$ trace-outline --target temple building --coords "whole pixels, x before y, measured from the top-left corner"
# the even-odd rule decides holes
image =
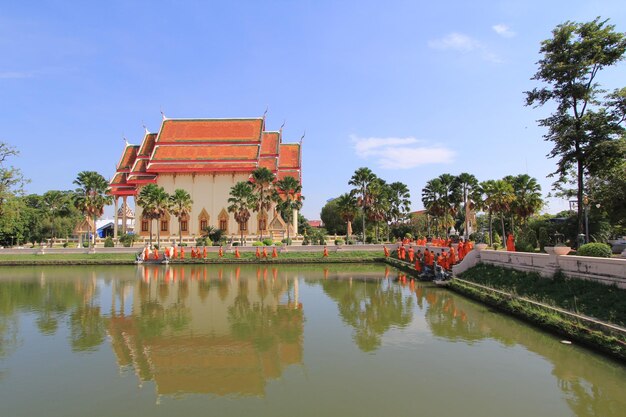
[[[164,117],[158,133],[146,132],[141,145],[126,145],[110,184],[110,193],[114,196],[115,212],[117,217],[120,196],[124,207],[128,206],[128,197],[136,197],[144,185],[153,183],[163,187],[167,193],[173,194],[175,189],[181,188],[189,192],[193,201],[191,213],[181,221],[181,231],[183,238],[191,238],[201,235],[208,226],[221,229],[228,236],[239,236],[240,228],[232,214],[227,211],[230,189],[238,182],[248,180],[255,169],[266,166],[279,179],[291,176],[301,182],[301,143],[282,143],[282,131],[265,131],[265,117],[228,119],[169,119]],[[271,212],[251,212],[251,218],[242,227],[245,235],[266,235],[278,240],[287,235],[287,226],[291,235],[297,235],[297,215],[293,216],[293,222],[289,226],[272,208]],[[168,214],[160,219],[159,234],[165,238],[179,236],[178,219]],[[145,237],[149,236],[149,221],[141,216],[142,209],[135,204],[136,221],[135,233]],[[126,225],[128,220],[124,217],[120,223],[116,216],[114,235],[118,236],[118,224]]]

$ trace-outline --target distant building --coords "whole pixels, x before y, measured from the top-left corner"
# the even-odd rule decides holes
[[[320,220],[309,220],[308,222],[309,226],[313,227],[314,228],[322,228],[324,225],[322,221]]]
[[[143,186],[152,183],[164,187],[166,192],[172,194],[176,188],[183,188],[191,194],[193,205],[190,215],[181,221],[180,232],[177,219],[169,215],[162,218],[158,226],[161,236],[192,236],[199,235],[209,226],[220,229],[227,235],[239,236],[241,230],[232,213],[227,211],[230,190],[238,181],[247,181],[254,170],[260,167],[268,168],[280,179],[291,176],[301,182],[301,143],[282,143],[282,131],[265,131],[265,118],[210,119],[164,119],[158,133],[146,133],[141,145],[126,145],[116,171],[110,182],[111,193],[115,199],[115,212],[118,216],[118,199],[123,198],[123,207],[127,205],[127,198],[137,196]],[[271,234],[273,238],[281,238],[287,234],[287,225],[273,210],[269,212],[251,213],[250,219],[241,228],[245,235]],[[142,236],[149,236],[149,220],[141,216],[142,209],[135,204],[135,209],[139,220],[136,233]],[[297,233],[297,214],[289,230],[293,236]],[[121,222],[126,223],[127,215]],[[119,224],[116,216],[115,224]]]

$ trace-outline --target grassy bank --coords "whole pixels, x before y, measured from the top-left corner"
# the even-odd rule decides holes
[[[551,279],[542,278],[539,274],[519,271],[484,264],[480,264],[460,275],[463,279],[547,304],[580,314],[590,316],[600,320],[626,327],[626,290],[611,286],[589,281],[577,279],[569,279],[562,275],[558,275]]]
[[[625,291],[614,287],[581,280],[568,279],[558,276],[553,279],[542,278],[531,273],[526,273],[488,265],[479,265],[463,273],[462,280],[453,280],[450,286],[453,290],[489,305],[561,336],[605,353],[622,361],[626,361],[626,335],[590,321],[570,315],[566,312],[560,312],[548,306],[554,306],[575,314],[580,314],[618,325],[623,325],[624,319],[623,307]],[[493,289],[477,287],[476,283]],[[567,308],[573,304],[576,308]],[[542,306],[534,302],[546,304]]]
[[[265,264],[317,263],[352,263],[381,261],[383,257],[382,253],[367,251],[343,251],[341,252],[330,252],[328,257],[323,257],[321,252],[284,252],[279,254],[278,258],[271,258],[271,251],[268,258],[257,259],[254,252],[241,253],[241,259],[236,259],[233,253],[226,253],[221,259],[215,253],[211,253],[206,259],[193,259],[187,254],[187,258],[171,260],[171,264],[198,264],[241,263],[248,264],[252,263]],[[115,254],[107,253],[97,253],[93,254],[84,253],[78,254],[10,255],[0,255],[0,266],[35,265],[110,265],[133,264],[135,260],[135,255],[126,253]]]

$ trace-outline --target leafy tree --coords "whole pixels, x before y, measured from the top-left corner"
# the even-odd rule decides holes
[[[6,200],[12,197],[18,196],[23,194],[23,186],[27,181],[24,179],[20,170],[11,166],[5,166],[5,161],[12,157],[19,155],[19,152],[13,147],[3,142],[0,142],[0,216],[4,215],[4,204]]]
[[[597,18],[590,22],[580,23],[568,21],[557,26],[552,33],[552,38],[543,41],[540,52],[544,56],[538,62],[539,69],[532,79],[546,84],[525,93],[527,105],[542,106],[549,102],[556,104],[556,109],[549,117],[539,120],[540,125],[549,129],[544,138],[555,144],[548,157],[558,158],[557,169],[552,175],[557,178],[553,186],[557,190],[562,188],[574,175],[576,187],[578,233],[583,233],[583,201],[586,177],[595,175],[623,160],[625,155],[617,152],[615,140],[623,134],[626,89],[618,90],[603,98],[599,96],[604,93],[595,79],[602,69],[614,65],[623,59],[626,48],[626,39],[623,33],[616,33],[613,26]]]
[[[273,188],[274,188],[273,184],[275,180],[275,176],[268,168],[262,167],[253,171],[250,179],[250,183],[253,187],[254,192],[256,196],[256,202],[253,208],[254,211],[260,214],[262,212],[268,213],[271,207],[274,197]],[[263,230],[260,230],[260,240],[263,240]]]
[[[176,189],[173,194],[169,196],[169,211],[178,219],[179,239],[179,245],[183,244],[182,243],[182,232],[181,223],[183,219],[188,217],[193,205],[193,201],[190,194],[186,190],[182,189]]]
[[[250,211],[257,205],[257,200],[252,185],[247,182],[242,181],[237,183],[231,188],[230,193],[231,197],[227,200],[230,205],[227,208],[228,212],[233,213],[235,220],[239,225],[241,236],[241,243],[244,244],[244,227],[250,217]]]
[[[320,218],[323,222],[324,226],[330,234],[342,234],[346,233],[345,223],[340,214],[339,211],[337,199],[333,199],[327,202],[322,208],[320,214]]]
[[[364,243],[365,241],[365,219],[371,205],[371,195],[370,190],[371,184],[378,178],[369,168],[361,167],[355,171],[348,184],[355,187],[350,193],[357,198],[357,204],[361,207],[362,215],[362,237]]]
[[[422,201],[426,209],[428,214],[434,216],[437,224],[446,228],[445,235],[448,236],[449,228],[453,223],[453,218],[458,208],[461,199],[459,189],[456,185],[455,181],[455,177],[449,174],[443,174],[438,177],[427,182],[426,186],[422,190]]]
[[[399,182],[394,182],[388,185],[389,194],[388,195],[390,204],[389,217],[391,223],[396,224],[408,218],[410,212],[411,202],[410,192],[406,184]]]
[[[294,210],[300,210],[302,206],[302,201],[305,197],[301,195],[302,188],[299,181],[295,178],[291,176],[287,176],[275,183],[275,199],[283,212],[286,214],[285,220],[287,221],[287,245],[291,241],[290,236],[290,226],[293,221],[293,216]]]
[[[96,232],[95,227],[97,217],[101,216],[104,210],[104,206],[112,203],[112,196],[107,194],[108,186],[108,181],[100,174],[94,171],[81,171],[73,183],[78,186],[73,197],[74,205],[82,212],[84,216],[91,216],[93,221],[93,237],[90,241],[92,245],[95,245],[95,236]]]
[[[590,178],[587,184],[589,192],[589,207],[593,213],[596,210],[601,210],[606,213],[606,216],[613,226],[613,235],[620,236],[626,235],[626,159],[622,164],[612,169],[599,174]]]
[[[158,186],[155,184],[149,184],[141,189],[137,198],[137,203],[142,209],[142,217],[150,220],[150,226],[149,235],[150,233],[149,244],[152,248],[152,220],[159,220],[168,213],[170,197],[163,187]],[[160,246],[160,227],[157,227],[157,246]]]
[[[512,213],[520,218],[524,225],[528,218],[536,213],[542,208],[544,204],[541,193],[541,186],[537,183],[536,179],[526,174],[522,174],[515,176],[508,176],[503,179],[513,186],[514,199],[511,204],[511,209]],[[514,230],[513,223],[510,228]]]
[[[478,185],[478,181],[474,175],[467,173],[460,173],[454,180],[454,187],[457,188],[462,196],[463,207],[464,211],[464,234],[466,241],[469,237],[469,223],[470,211],[473,207],[474,203],[471,200],[472,192]]]
[[[506,235],[504,225],[504,216],[510,209],[511,205],[515,198],[512,185],[504,180],[489,180],[481,183],[481,187],[485,196],[483,203],[485,208],[487,208],[489,216],[489,224],[490,242],[495,242],[495,238],[492,232],[492,213],[500,213],[502,232],[503,239]]]
[[[367,214],[369,220],[375,223],[375,236],[376,240],[380,240],[379,226],[381,221],[389,221],[390,217],[388,217],[391,207],[390,195],[391,191],[388,184],[383,179],[378,178],[370,184],[370,207]]]
[[[349,193],[345,193],[338,197],[337,199],[333,200],[335,202],[338,214],[345,223],[346,221],[346,237],[349,241],[352,229],[351,225],[355,218],[357,214],[358,210],[357,201],[355,197]]]

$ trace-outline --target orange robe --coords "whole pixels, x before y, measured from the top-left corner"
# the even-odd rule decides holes
[[[203,258],[206,258],[207,256],[207,248],[208,247],[204,246],[203,253]]]
[[[266,247],[263,247],[262,253],[262,257],[265,258],[269,257],[268,256],[268,254],[266,248]]]
[[[218,255],[220,258],[223,257],[223,249],[220,245],[220,247],[218,251]]]
[[[235,258],[239,259],[240,258],[240,254],[238,250],[238,247],[235,247]],[[221,247],[220,248],[221,250]]]
[[[409,249],[408,253],[409,261],[410,262],[412,263],[414,260],[414,250],[412,246]]]
[[[278,256],[277,249],[274,245],[272,252],[272,256],[273,258],[277,258]]]
[[[184,259],[185,258],[184,247],[181,247],[180,252],[180,259]]]
[[[323,252],[323,257],[328,257],[328,250],[326,246],[325,245]]]
[[[158,260],[159,258],[159,253],[157,249],[154,249],[153,254],[153,259]]]
[[[515,244],[514,237],[513,235],[509,233],[507,237],[507,240],[506,245],[507,251],[515,252]]]
[[[385,257],[389,257],[390,254],[388,248],[387,250],[386,246],[384,246],[384,251]]]
[[[258,246],[256,248],[256,252],[255,254],[256,258],[260,258],[261,254],[260,256],[260,250]]]

